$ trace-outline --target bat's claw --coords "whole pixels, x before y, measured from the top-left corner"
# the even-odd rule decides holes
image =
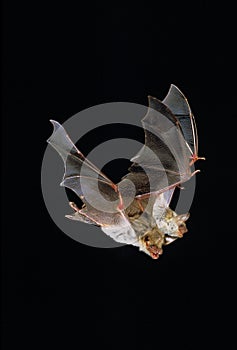
[[[80,212],[78,211],[80,210],[74,202],[69,202],[70,207],[76,212]]]
[[[180,185],[180,184],[176,187],[182,190],[186,188],[185,187]]]
[[[190,166],[192,166],[196,161],[201,160],[206,160],[206,158],[204,157],[199,157],[198,155],[194,154],[191,156]]]
[[[198,169],[194,171],[191,175],[191,177],[192,177],[198,173],[202,171]]]

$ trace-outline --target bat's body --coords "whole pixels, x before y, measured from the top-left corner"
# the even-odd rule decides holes
[[[156,260],[162,252],[162,247],[181,237],[187,231],[185,223],[190,214],[177,215],[169,206],[175,188],[185,181],[189,180],[192,175],[190,167],[196,160],[200,159],[197,154],[197,133],[194,118],[187,101],[183,94],[172,84],[169,92],[163,102],[149,96],[149,106],[148,111],[142,122],[145,133],[145,144],[136,156],[132,159],[133,163],[128,172],[119,183],[115,184],[109,179],[77,149],[70,139],[63,127],[53,120],[54,131],[48,142],[55,148],[64,160],[65,172],[62,185],[71,189],[80,197],[84,204],[80,209],[73,203],[69,203],[75,212],[71,215],[67,215],[68,218],[100,226],[105,233],[116,241],[137,246]]]

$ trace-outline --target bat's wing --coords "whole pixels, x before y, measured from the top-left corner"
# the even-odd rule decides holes
[[[164,100],[172,105],[173,111],[163,102],[153,97],[149,96],[149,104],[148,111],[142,121],[145,134],[145,144],[136,156],[131,159],[133,163],[129,170],[131,172],[124,177],[132,181],[136,185],[137,197],[144,198],[152,193],[157,195],[170,189],[174,188],[178,185],[190,179],[192,175],[190,167],[191,160],[193,153],[191,147],[191,137],[186,140],[184,135],[188,134],[189,127],[182,125],[175,113],[180,109],[175,107],[175,103],[185,105],[181,97],[175,100],[171,98],[174,94],[174,88],[171,88],[170,97]],[[184,107],[179,108],[183,111]]]
[[[62,158],[64,162],[65,171],[61,185],[70,189],[76,193],[84,203],[82,209],[77,208],[73,202],[71,205],[75,211],[72,215],[65,215],[71,219],[101,226],[105,233],[110,236],[115,240],[122,243],[128,243],[132,244],[137,238],[124,212],[120,209],[121,201],[126,201],[126,192],[123,199],[121,193],[118,187],[80,152],[69,137],[62,125],[55,121],[51,120],[54,127],[53,133],[48,140],[49,145],[53,146]],[[123,190],[121,185],[121,190]]]
[[[176,86],[172,84],[166,97],[162,102],[169,108],[178,120],[184,137],[191,152],[194,157],[198,155],[198,138],[196,125],[194,116],[192,112],[186,97],[184,95]]]
[[[51,120],[54,127],[53,135],[48,139],[48,143],[55,148],[62,158],[64,162],[65,167],[65,171],[62,183],[61,185],[69,188],[73,190],[82,200],[87,193],[87,184],[91,191],[98,190],[98,183],[104,190],[104,194],[111,198],[115,199],[118,197],[117,190],[117,186],[109,179],[93,164],[87,159],[84,156],[76,147],[71,140],[63,127],[58,122]],[[81,180],[85,178],[86,179],[85,183]]]
[[[75,192],[86,205],[87,209],[81,210],[80,214],[84,215],[84,220],[86,221],[92,219],[92,221],[97,222],[101,225],[99,212],[96,210],[91,216],[88,209],[94,203],[94,208],[103,208],[103,205],[109,204],[112,212],[116,211],[115,209],[119,202],[119,194],[116,185],[109,179],[77,149],[63,127],[58,122],[51,120],[54,128],[53,133],[48,140],[49,144],[56,149],[56,150],[62,158],[64,162],[65,171],[61,185],[70,189]],[[107,214],[109,217],[104,218],[105,223],[110,220],[111,215]],[[74,218],[80,220],[80,215]]]
[[[121,216],[119,220],[119,224],[117,223],[107,226],[103,226],[101,227],[102,231],[112,238],[116,241],[120,243],[126,244],[130,244],[135,246],[139,246],[139,241],[134,229],[128,219],[127,215],[123,212],[121,212]]]

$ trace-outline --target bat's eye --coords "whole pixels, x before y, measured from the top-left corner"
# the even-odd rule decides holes
[[[147,236],[146,235],[144,239],[146,243],[147,242],[149,241],[149,237]]]
[[[180,224],[179,227],[179,229],[185,229],[187,227],[183,224]]]
[[[185,224],[180,224],[179,227],[179,232],[181,232],[183,234],[187,232],[188,231]]]

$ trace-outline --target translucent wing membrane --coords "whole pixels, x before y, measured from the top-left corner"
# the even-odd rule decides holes
[[[164,104],[169,107],[169,108],[178,120],[180,124],[182,132],[186,141],[192,152],[197,155],[198,153],[198,142],[196,125],[195,120],[187,100],[183,94],[176,86],[172,84],[167,95],[163,101]]]
[[[48,143],[52,145],[60,155],[64,162],[65,171],[61,185],[66,187],[75,192],[86,205],[86,207],[77,212],[74,218],[75,220],[86,221],[91,220],[97,224],[111,224],[114,220],[114,213],[119,203],[119,195],[117,191],[117,186],[109,179],[77,149],[62,126],[57,122],[52,120],[52,122],[54,129],[52,136],[48,139]]]
[[[155,98],[149,96],[149,106],[148,111],[142,122],[145,134],[145,144],[135,157],[132,158],[133,163],[129,170],[130,174],[126,175],[125,178],[134,179],[137,186],[137,195],[145,197],[146,193],[138,190],[140,187],[140,179],[144,178],[144,183],[149,183],[150,188],[150,192],[158,194],[176,186],[181,183],[187,181],[191,176],[190,163],[190,159],[192,152],[185,138],[179,121],[169,108],[162,102]],[[145,186],[147,192],[148,188]]]

